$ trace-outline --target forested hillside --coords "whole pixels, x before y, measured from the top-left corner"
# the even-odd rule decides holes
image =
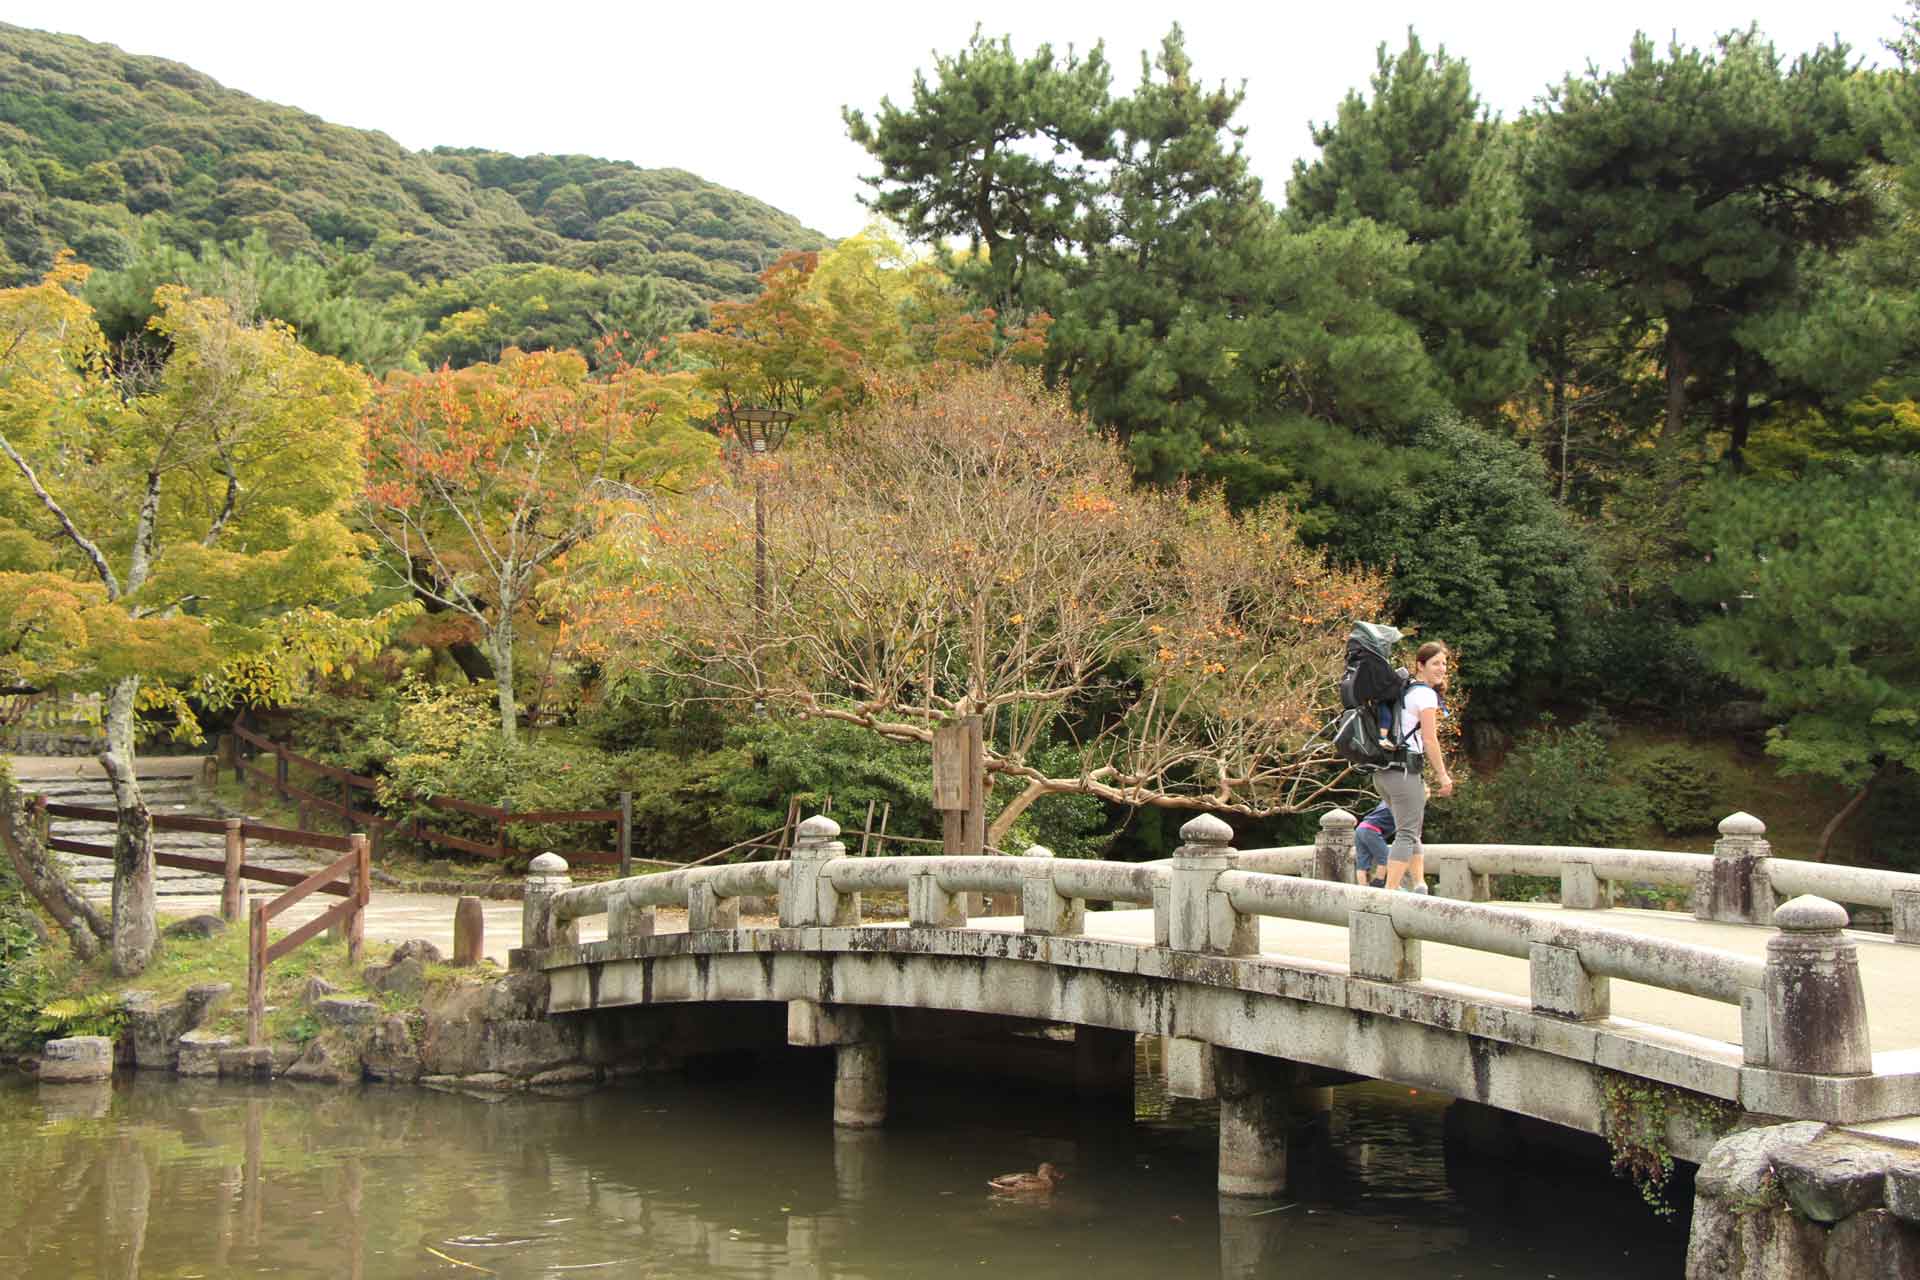
[[[756,293],[756,275],[786,251],[821,247],[825,240],[781,211],[677,169],[652,170],[581,156],[522,157],[477,150],[408,151],[383,134],[334,125],[302,111],[229,90],[187,66],[83,40],[0,24],[0,274],[8,284],[40,277],[63,245],[100,271],[125,269],[153,243],[184,250],[260,236],[276,255],[310,254],[351,275],[351,294],[410,314],[430,333],[448,316],[493,304],[510,313],[514,294],[538,291],[563,314],[599,312],[611,327],[633,317],[639,282],[654,281],[652,301],[681,321],[703,317],[706,303]],[[502,332],[492,351],[451,349],[433,354],[480,357],[528,335]]]

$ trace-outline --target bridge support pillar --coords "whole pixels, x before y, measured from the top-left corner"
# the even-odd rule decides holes
[[[1291,1061],[1216,1046],[1214,1050],[1214,1076],[1219,1102],[1218,1192],[1225,1197],[1269,1197],[1284,1192],[1287,1176],[1287,1147],[1297,1073]]]
[[[828,1004],[805,999],[788,1001],[788,1043],[795,1046],[831,1046],[835,1049],[834,1124],[846,1128],[875,1128],[883,1124],[886,1116],[889,1025],[886,1011],[859,1006]]]
[[[1076,1090],[1082,1095],[1131,1096],[1134,1086],[1136,1038],[1133,1032],[1081,1025],[1075,1027],[1074,1066]]]
[[[870,1129],[882,1126],[886,1118],[888,1046],[885,1040],[836,1045],[836,1067],[834,1091],[833,1121],[836,1127],[852,1129]]]
[[[1168,1036],[1164,1041],[1164,1056],[1167,1092],[1171,1097],[1211,1101],[1217,1096],[1212,1045],[1207,1041],[1185,1037]]]

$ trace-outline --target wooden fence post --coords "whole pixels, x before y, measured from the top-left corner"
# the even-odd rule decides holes
[[[630,790],[623,790],[620,794],[620,816],[617,836],[619,859],[619,873],[622,878],[631,876],[632,845],[632,794]]]
[[[368,837],[362,833],[350,836],[350,844],[355,857],[352,888],[355,906],[348,918],[347,938],[350,963],[359,964],[363,950],[365,913],[370,901],[370,854]]]
[[[511,799],[501,801],[500,810],[501,816],[496,819],[497,837],[497,844],[500,858],[505,859],[509,854],[507,817],[511,812]]]
[[[248,982],[247,1043],[250,1048],[262,1047],[267,940],[265,902],[251,901],[249,915],[249,959]]]
[[[238,921],[241,915],[243,899],[240,871],[244,861],[245,840],[243,819],[230,818],[225,820],[225,842],[221,916],[230,923]]]
[[[288,799],[289,766],[284,748],[276,743],[274,747],[275,763],[275,787],[278,798],[283,801]]]

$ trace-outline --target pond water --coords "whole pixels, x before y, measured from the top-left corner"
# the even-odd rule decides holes
[[[849,1135],[830,1126],[830,1061],[794,1053],[748,1074],[645,1080],[572,1097],[519,1095],[493,1101],[420,1089],[247,1086],[140,1076],[97,1086],[0,1085],[0,1277],[217,1277],[262,1275],[345,1277],[1016,1277],[1121,1280],[1132,1277],[1648,1277],[1680,1274],[1687,1212],[1656,1219],[1630,1188],[1590,1161],[1514,1166],[1476,1160],[1443,1142],[1445,1099],[1382,1084],[1341,1088],[1321,1138],[1295,1148],[1288,1195],[1273,1201],[1225,1202],[1213,1195],[1215,1124],[1211,1105],[1170,1101],[1143,1074],[1134,1104],[1079,1105],[1069,1095],[938,1077],[895,1075],[893,1118],[885,1131]],[[986,1179],[1047,1160],[1067,1170],[1067,1178],[1046,1202],[1004,1202],[989,1195]]]

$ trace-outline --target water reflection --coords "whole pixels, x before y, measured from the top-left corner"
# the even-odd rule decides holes
[[[409,1089],[338,1090],[139,1078],[107,1086],[0,1087],[0,1153],[13,1185],[0,1202],[0,1276],[557,1276],[581,1269],[630,1276],[793,1278],[928,1276],[1116,1277],[1405,1276],[1678,1274],[1685,1225],[1652,1220],[1631,1192],[1586,1167],[1563,1176],[1446,1157],[1442,1101],[1384,1086],[1346,1087],[1295,1144],[1287,1196],[1268,1202],[1216,1198],[1212,1107],[1167,1099],[1145,1079],[1132,1108],[963,1080],[897,1075],[893,1114],[886,1130],[837,1133],[830,1124],[831,1075],[826,1055],[796,1055],[771,1072],[734,1080],[647,1082],[588,1095],[481,1100]],[[1000,1202],[986,1194],[986,1178],[1049,1160],[1069,1177],[1046,1201]]]

